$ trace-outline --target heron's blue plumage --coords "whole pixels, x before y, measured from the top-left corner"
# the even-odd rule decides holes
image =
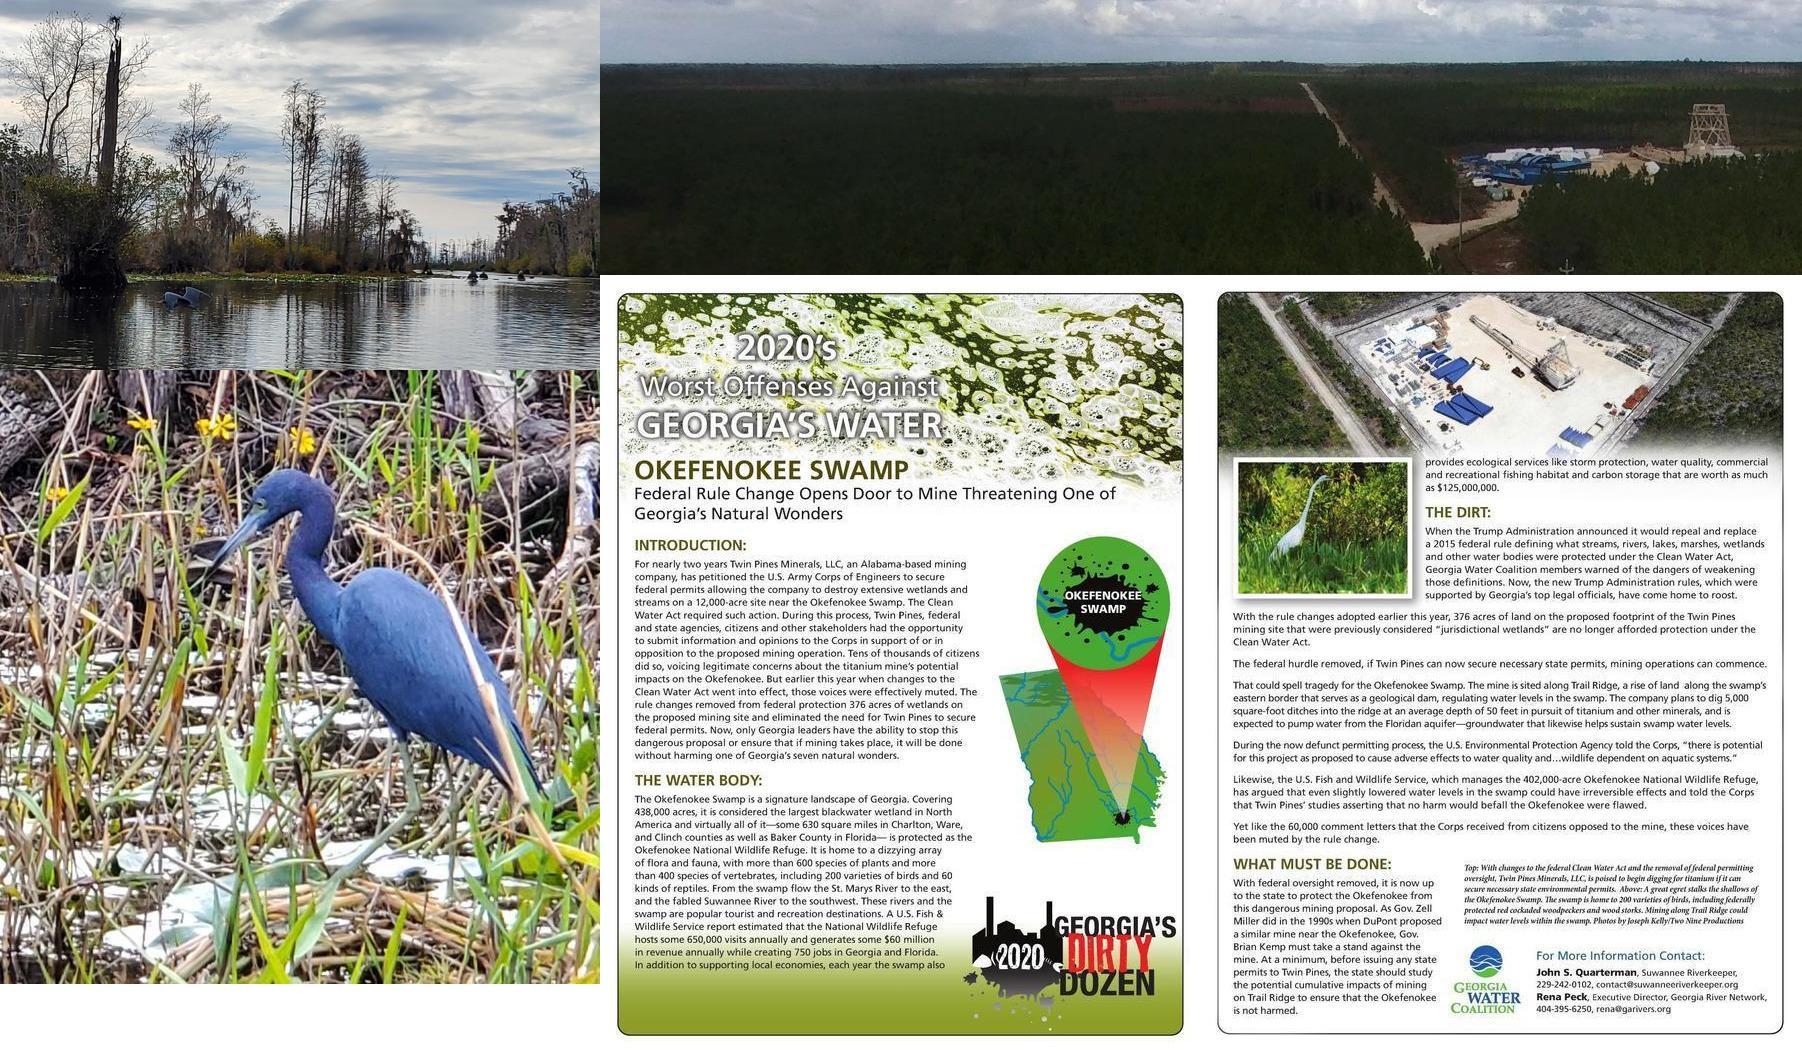
[[[285,468],[270,475],[255,491],[256,507],[219,553],[216,564],[255,534],[296,511],[301,517],[286,550],[286,567],[298,601],[318,633],[339,650],[356,685],[404,741],[416,736],[485,768],[509,785],[513,783],[492,722],[469,670],[454,615],[434,592],[401,572],[379,567],[361,571],[348,586],[338,586],[323,569],[323,553],[332,533],[335,515],[332,494],[320,481],[300,471]],[[463,625],[481,675],[492,686],[503,723],[518,745],[521,772],[542,791],[505,686],[493,664],[467,625]]]
[[[394,570],[379,568],[362,571],[342,590],[331,634],[357,686],[403,739],[418,736],[495,773],[504,782],[511,781],[490,717],[471,677],[458,634],[441,599],[415,580]],[[472,652],[485,680],[492,686],[502,719],[524,755],[526,746],[504,684],[485,650],[472,637]],[[523,757],[520,766],[537,782]]]

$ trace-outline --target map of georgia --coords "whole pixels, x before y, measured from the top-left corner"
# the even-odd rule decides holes
[[[1001,685],[1020,754],[1030,776],[1028,796],[1033,827],[1039,842],[1055,842],[1126,837],[1138,841],[1141,828],[1153,826],[1165,772],[1155,755],[1141,743],[1128,800],[1116,801],[1058,669],[1003,675]]]

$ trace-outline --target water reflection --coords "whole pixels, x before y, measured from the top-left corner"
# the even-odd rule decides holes
[[[117,368],[457,367],[592,368],[599,363],[599,296],[593,280],[500,276],[472,283],[458,276],[349,282],[222,279],[194,283],[209,294],[198,310],[164,308],[161,294],[186,282],[135,282],[117,296],[75,296],[49,283],[0,283],[0,365]]]

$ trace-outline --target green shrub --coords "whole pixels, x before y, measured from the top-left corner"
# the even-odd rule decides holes
[[[240,235],[233,239],[230,250],[231,265],[239,267],[248,272],[262,272],[282,269],[284,247],[280,238],[270,233],[257,234],[252,233]]]

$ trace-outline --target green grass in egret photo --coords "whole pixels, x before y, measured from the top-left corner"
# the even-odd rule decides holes
[[[1240,459],[1236,463],[1238,539],[1238,594],[1249,596],[1381,596],[1401,598],[1409,595],[1410,479],[1409,459],[1315,460]]]

